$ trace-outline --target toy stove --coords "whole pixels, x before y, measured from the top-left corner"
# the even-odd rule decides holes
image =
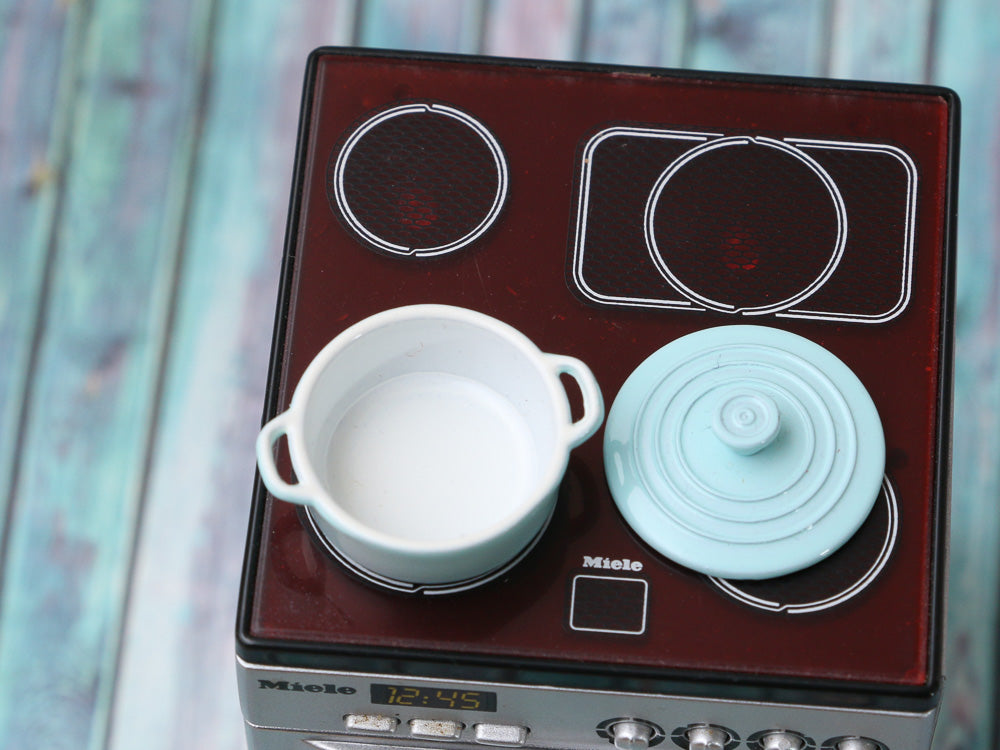
[[[432,302],[486,313],[524,332],[542,350],[570,355],[588,363],[610,408],[607,425],[572,451],[550,520],[531,545],[510,551],[508,564],[472,580],[423,584],[377,575],[338,552],[312,511],[272,498],[259,480],[255,491],[237,633],[241,696],[250,746],[257,749],[488,746],[537,748],[678,747],[694,750],[912,750],[929,747],[940,691],[950,416],[952,243],[957,143],[957,99],[943,89],[331,49],[322,49],[309,60],[265,416],[284,411],[308,364],[327,343],[354,323],[390,308]],[[809,549],[814,560],[790,573],[769,566],[768,538],[741,563],[711,551],[718,528],[705,528],[707,556],[671,556],[616,491],[629,484],[609,456],[639,431],[618,405],[668,381],[634,379],[663,347],[709,330],[732,331],[730,343],[744,341],[745,325],[808,340],[847,365],[878,412],[874,429],[858,428],[855,461],[885,450],[867,506],[838,550]],[[637,459],[640,494],[656,493],[658,460]],[[691,464],[691,481],[702,487],[713,470]],[[287,453],[279,442],[278,467],[291,477]],[[574,415],[581,397],[569,388]]]

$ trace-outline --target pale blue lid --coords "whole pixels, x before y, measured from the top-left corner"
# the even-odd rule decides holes
[[[706,574],[737,579],[770,578],[797,571],[824,559],[850,538],[867,518],[880,491],[885,461],[884,435],[876,407],[861,381],[839,358],[812,341],[782,330],[760,326],[738,325],[706,329],[675,340],[649,356],[627,379],[610,410],[605,433],[604,456],[607,479],[616,504],[633,530],[654,549],[680,564]]]

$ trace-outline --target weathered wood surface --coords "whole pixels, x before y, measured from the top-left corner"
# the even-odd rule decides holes
[[[235,676],[233,632],[237,590],[254,467],[253,442],[260,419],[273,316],[305,57],[320,43],[350,41],[354,18],[352,5],[319,0],[286,6],[266,0],[222,0],[218,7],[209,80],[218,82],[206,103],[193,183],[190,219],[183,239],[184,257],[165,386],[134,573],[110,736],[112,748],[234,748],[243,746],[242,716],[234,696]]]
[[[244,739],[234,683],[232,627],[253,468],[252,441],[259,422],[304,60],[310,48],[326,43],[810,75],[934,82],[955,87],[963,98],[963,120],[952,574],[947,653],[950,680],[937,740],[939,750],[993,747],[1000,497],[1000,219],[1000,88],[1000,8],[994,0],[443,0],[176,0],[134,4],[123,0],[0,0],[0,653],[0,748],[242,748]]]
[[[960,3],[941,3],[933,57],[927,65],[933,79],[955,88],[963,100],[962,155],[960,172],[958,281],[957,285],[955,411],[950,598],[946,660],[949,680],[946,704],[937,740],[940,749],[997,747],[997,716],[998,550],[1000,546],[1000,361],[1000,233],[1000,94],[995,77],[1000,68],[1000,5],[990,0],[972,0]]]
[[[73,84],[74,60],[80,56],[81,16],[80,8],[60,9],[49,3],[25,4],[7,9],[0,34],[0,232],[0,357],[0,488],[0,532],[5,528],[5,517],[18,442],[24,411],[24,396],[35,355],[34,345],[41,312],[45,277],[55,232],[62,172],[65,165],[69,125],[68,90]]]
[[[180,230],[185,216],[199,101],[204,87],[201,64],[206,53],[204,4],[193,2],[150,4],[102,0],[72,8],[81,41],[62,62],[66,85],[58,88],[54,117],[66,119],[67,133],[48,241],[26,252],[46,252],[48,264],[32,334],[32,362],[19,399],[24,422],[15,440],[5,540],[0,615],[0,737],[11,747],[102,747],[111,702],[131,569],[133,541],[141,511],[174,295]],[[32,48],[24,49],[20,85],[32,89]],[[66,13],[66,7],[48,3],[48,13]]]

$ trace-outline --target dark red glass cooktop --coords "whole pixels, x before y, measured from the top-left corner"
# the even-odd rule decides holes
[[[312,356],[347,326],[386,308],[431,301],[479,310],[516,326],[545,351],[576,356],[593,368],[609,408],[627,376],[651,353],[679,336],[710,326],[747,322],[790,330],[825,346],[851,367],[872,395],[886,430],[887,465],[882,494],[865,526],[838,554],[804,572],[761,583],[713,580],[680,567],[652,551],[628,528],[615,508],[603,472],[601,431],[573,452],[553,520],[536,548],[503,578],[464,593],[430,596],[386,592],[349,574],[318,545],[296,507],[267,498],[249,620],[250,637],[298,644],[402,650],[548,662],[767,678],[789,677],[906,687],[926,686],[933,677],[944,482],[950,330],[947,291],[953,100],[938,90],[587,68],[327,50],[311,58],[286,270],[288,291],[273,387],[281,411]]]

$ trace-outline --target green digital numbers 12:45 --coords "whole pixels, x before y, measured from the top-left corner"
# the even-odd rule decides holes
[[[371,700],[372,704],[395,706],[495,712],[497,701],[496,693],[482,691],[461,689],[406,685],[373,684],[371,686]]]

